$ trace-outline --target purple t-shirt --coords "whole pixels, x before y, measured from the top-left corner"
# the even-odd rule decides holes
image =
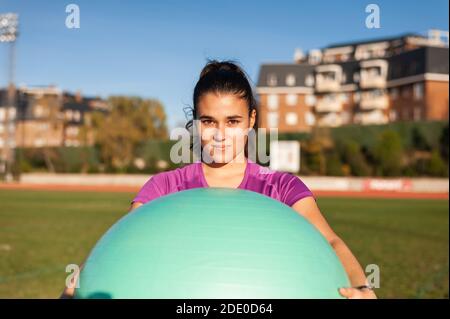
[[[260,193],[280,201],[289,206],[291,206],[302,198],[310,196],[314,197],[312,193],[304,183],[296,176],[290,173],[275,171],[260,165],[248,159],[243,180],[238,188]],[[165,195],[179,191],[195,188],[209,187],[204,175],[201,162],[199,161],[170,171],[158,173],[154,175],[146,182],[132,202],[138,202],[145,203]]]

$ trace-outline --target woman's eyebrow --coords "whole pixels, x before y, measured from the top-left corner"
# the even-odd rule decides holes
[[[239,115],[231,115],[226,117],[228,118],[226,119],[230,119],[243,118],[243,116]],[[199,119],[215,119],[214,117],[207,115],[203,115],[199,116]]]

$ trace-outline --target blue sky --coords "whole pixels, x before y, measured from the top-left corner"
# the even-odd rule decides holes
[[[54,84],[68,91],[80,90],[86,95],[99,95],[103,97],[113,94],[137,95],[159,99],[166,108],[170,127],[185,121],[183,106],[192,104],[191,98],[196,79],[207,58],[234,59],[241,63],[254,82],[257,78],[260,64],[267,62],[291,62],[296,47],[306,50],[323,47],[333,43],[395,35],[407,32],[425,32],[431,28],[448,29],[448,0],[397,0],[377,1],[371,0],[259,1],[202,1],[196,1],[78,0],[67,1],[55,0],[0,0],[0,12],[17,12],[20,16],[20,36],[17,43],[17,84],[42,85]],[[381,29],[367,29],[365,25],[365,6],[371,3],[377,3],[381,10]],[[66,17],[65,6],[71,3],[79,4],[81,16],[81,29],[66,29],[65,24]],[[0,43],[0,87],[7,83],[7,47]]]

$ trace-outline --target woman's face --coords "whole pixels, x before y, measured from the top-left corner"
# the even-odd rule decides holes
[[[227,163],[232,160],[237,159],[245,160],[245,146],[249,129],[255,124],[256,112],[254,109],[249,118],[247,101],[234,94],[219,94],[210,92],[204,95],[200,99],[197,107],[197,123],[203,151],[203,158],[209,162],[220,163]]]

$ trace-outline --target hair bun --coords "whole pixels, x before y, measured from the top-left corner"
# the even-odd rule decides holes
[[[200,74],[200,78],[202,78],[209,74],[216,72],[224,71],[235,72],[245,77],[245,74],[241,68],[233,61],[227,60],[228,61],[209,60],[208,62],[202,70]]]

